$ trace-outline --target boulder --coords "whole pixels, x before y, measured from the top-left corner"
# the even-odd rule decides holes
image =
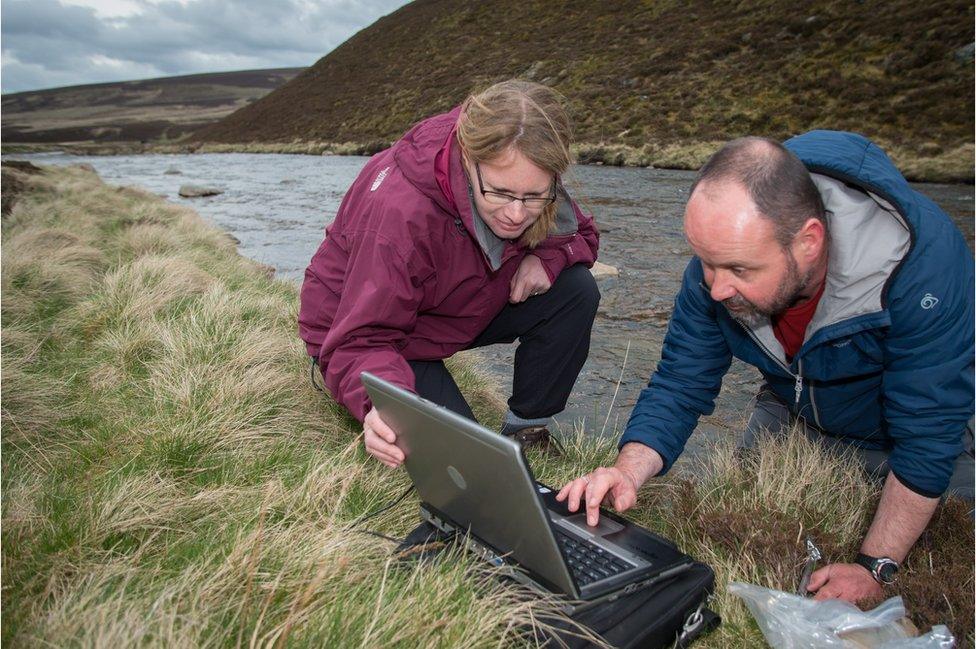
[[[971,43],[954,50],[953,55],[954,59],[959,63],[963,65],[972,65],[974,60],[974,56],[976,56],[976,43]]]
[[[42,169],[27,161],[13,160],[5,161],[2,162],[2,166],[9,169],[13,169],[20,172],[28,174],[37,174],[42,172]]]
[[[4,217],[9,215],[20,195],[26,190],[25,175],[40,174],[43,170],[29,162],[13,160],[14,161],[3,161],[0,171],[0,205],[0,214]]]
[[[170,166],[172,167],[167,168],[164,172],[165,175],[182,175],[182,172],[178,169],[174,167]]]
[[[255,262],[257,269],[267,278],[272,280],[275,276],[276,272],[276,268],[271,265],[259,262]]]
[[[594,278],[598,280],[611,277],[616,277],[620,274],[618,268],[596,261],[590,270]]]
[[[186,198],[203,197],[222,194],[223,190],[208,186],[188,185],[182,185],[179,189],[179,195]]]

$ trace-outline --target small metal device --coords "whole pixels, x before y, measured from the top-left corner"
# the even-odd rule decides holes
[[[807,536],[806,541],[807,557],[805,567],[798,587],[797,594],[802,597],[810,595],[807,591],[811,577],[817,563],[822,557],[821,553],[814,543],[811,537]]]

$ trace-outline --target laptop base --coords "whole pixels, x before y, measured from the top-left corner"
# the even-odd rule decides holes
[[[615,601],[622,596],[627,596],[656,584],[664,582],[688,569],[691,564],[683,564],[644,580],[633,582],[620,589],[589,600],[575,600],[556,592],[535,580],[530,574],[521,569],[504,554],[500,554],[475,538],[467,531],[456,526],[427,503],[420,503],[420,514],[422,519],[440,531],[463,541],[466,550],[485,561],[496,569],[501,576],[509,578],[526,587],[541,597],[556,602],[560,612],[571,617],[602,603]]]

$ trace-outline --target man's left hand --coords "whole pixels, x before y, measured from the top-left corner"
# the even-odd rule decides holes
[[[522,302],[531,297],[548,291],[551,285],[548,275],[539,258],[531,254],[527,254],[521,262],[510,283],[510,302],[514,304]]]
[[[882,596],[882,587],[865,568],[856,564],[837,563],[828,565],[812,573],[808,587],[808,591],[817,593],[814,598],[818,600],[835,599],[842,599],[852,603],[867,599],[876,599]]]

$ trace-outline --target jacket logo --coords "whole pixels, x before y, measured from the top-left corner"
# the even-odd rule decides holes
[[[937,305],[940,300],[936,297],[927,292],[922,299],[920,303],[921,308],[926,310],[931,309]]]
[[[391,167],[388,166],[381,170],[373,182],[371,186],[370,191],[376,191],[382,183],[386,177]]]

